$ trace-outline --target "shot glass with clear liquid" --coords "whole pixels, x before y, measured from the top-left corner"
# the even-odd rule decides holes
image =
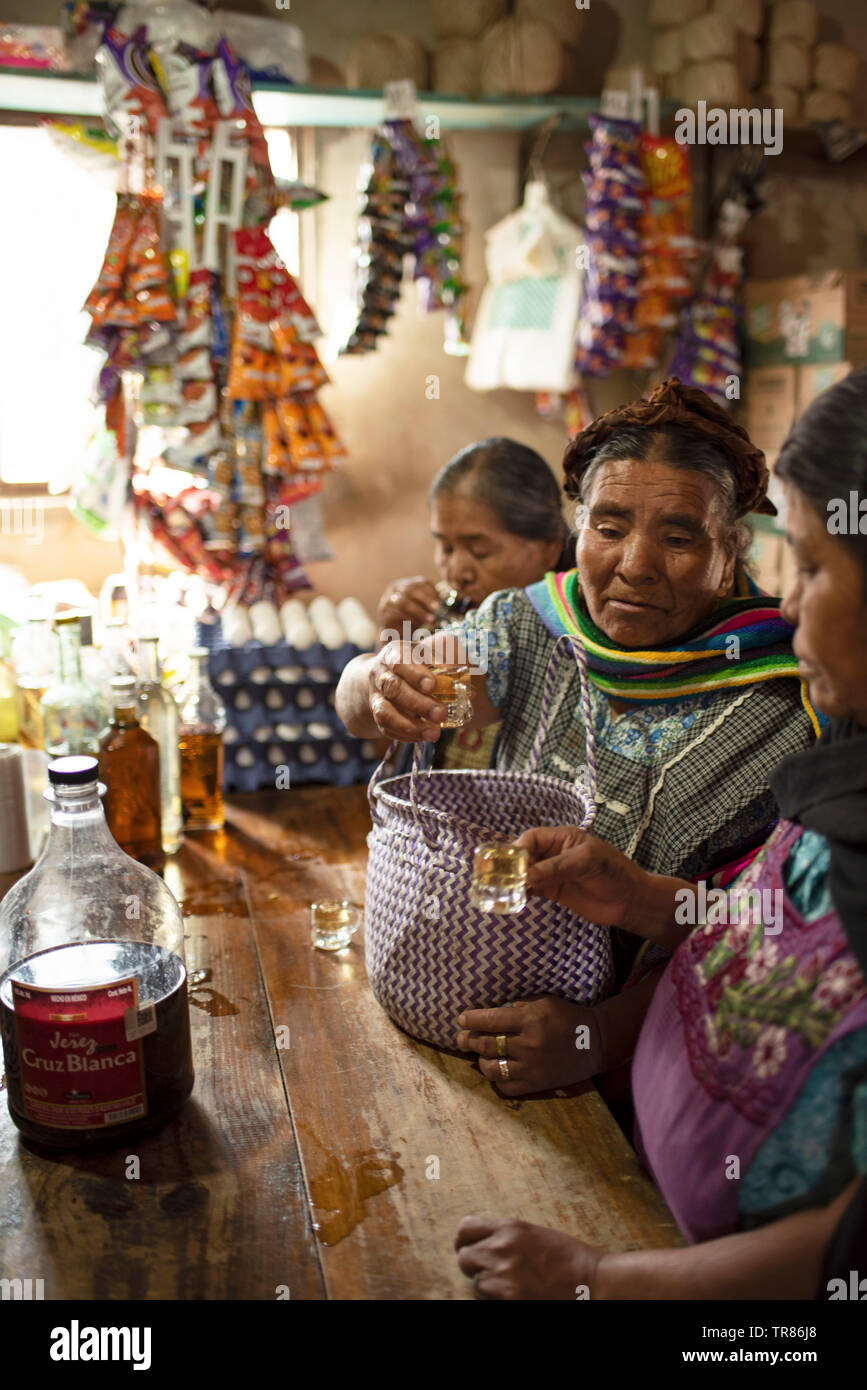
[[[515,913],[522,910],[527,901],[526,882],[529,865],[529,855],[527,850],[505,842],[492,842],[477,846],[474,851],[473,870],[470,893],[472,903],[483,912],[503,914]]]
[[[311,903],[312,944],[314,948],[327,951],[336,951],[348,947],[352,937],[359,927],[359,913],[351,903],[345,900],[329,900]]]
[[[451,665],[431,665],[429,669],[436,682],[434,690],[430,694],[430,698],[444,705],[446,709],[446,717],[441,727],[451,729],[463,727],[471,719],[473,711],[469,665]]]

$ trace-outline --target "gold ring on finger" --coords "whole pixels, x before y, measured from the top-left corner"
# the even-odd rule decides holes
[[[499,1068],[502,1079],[509,1081],[510,1079],[510,1073],[508,1060],[501,1058],[498,1063]]]
[[[508,1057],[507,1046],[507,1035],[501,1033],[496,1036],[496,1040],[497,1054],[500,1059],[504,1059]]]

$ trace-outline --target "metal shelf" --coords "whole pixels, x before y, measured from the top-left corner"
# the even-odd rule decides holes
[[[506,98],[486,97],[475,100],[433,93],[418,93],[418,106],[421,117],[438,116],[442,130],[521,130],[532,128],[555,114],[561,113],[563,129],[585,129],[589,114],[599,109],[599,99],[569,96],[519,97]],[[264,126],[374,128],[383,120],[385,112],[382,92],[326,90],[273,82],[254,82],[254,107]],[[0,68],[0,111],[96,118],[102,114],[101,91],[95,77]],[[663,112],[676,109],[676,102],[663,102]]]

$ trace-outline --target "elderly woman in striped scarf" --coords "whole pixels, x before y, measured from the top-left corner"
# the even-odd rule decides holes
[[[487,652],[487,674],[474,679],[474,728],[502,720],[494,765],[504,771],[523,768],[539,727],[543,676],[559,637],[579,635],[587,652],[598,777],[596,834],[652,872],[725,885],[763,845],[779,817],[767,774],[786,755],[813,743],[819,726],[791,648],[792,627],[780,616],[778,599],[763,595],[745,571],[746,513],[776,511],[766,496],[768,476],[763,454],[707,395],[672,378],[643,400],[606,413],[572,442],[564,458],[566,493],[580,504],[576,568],[520,590],[497,591],[450,631]],[[637,937],[617,936],[618,988],[634,972],[633,986],[592,1007],[551,996],[463,1014],[455,1021],[456,1047],[478,1054],[481,1071],[509,1097],[567,1085],[628,1063],[665,959],[647,957],[636,972]],[[437,738],[445,711],[427,693],[434,683],[414,652],[395,642],[375,655],[359,657],[343,672],[337,708],[353,733],[417,742]],[[586,756],[578,670],[572,668],[557,693],[537,771],[569,779],[580,777]],[[590,1039],[589,1047],[576,1048],[576,1035]]]

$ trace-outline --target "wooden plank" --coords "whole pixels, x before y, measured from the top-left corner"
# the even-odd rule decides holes
[[[324,1285],[255,948],[242,876],[222,863],[219,836],[190,837],[165,872],[170,888],[185,902],[186,952],[191,981],[191,1014],[196,1080],[193,1095],[179,1118],[127,1150],[44,1158],[24,1147],[4,1105],[0,1117],[0,1271],[4,1277],[44,1278],[46,1299],[274,1299],[278,1286],[288,1286],[292,1299],[322,1299]],[[128,1152],[140,1156],[140,1180],[126,1178]]]
[[[328,1296],[341,1299],[447,1299],[472,1297],[471,1287],[459,1272],[451,1244],[461,1217],[473,1212],[515,1216],[568,1231],[607,1248],[643,1248],[681,1243],[671,1216],[593,1087],[574,1097],[514,1101],[502,1099],[466,1060],[417,1043],[394,1026],[379,1007],[367,986],[360,935],[346,952],[331,955],[310,948],[308,904],[319,896],[342,896],[363,904],[367,810],[363,789],[340,791],[261,793],[233,806],[229,856],[255,849],[250,866],[250,890],[256,936],[274,1023],[289,1028],[291,1047],[280,1053],[323,1258]]]

